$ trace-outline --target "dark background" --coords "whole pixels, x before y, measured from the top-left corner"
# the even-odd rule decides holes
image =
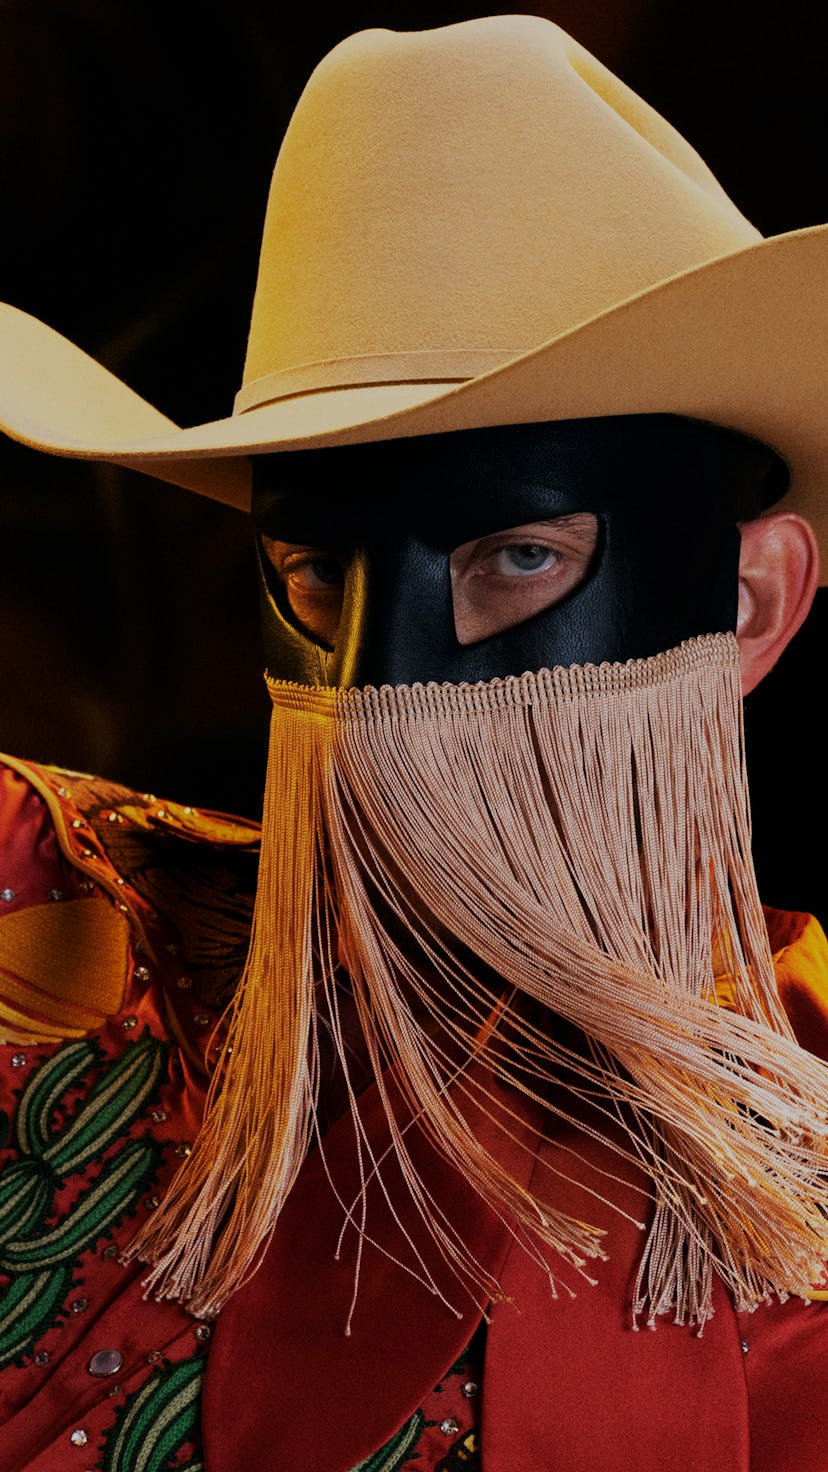
[[[422,28],[486,13],[481,6],[342,5],[332,23],[307,4],[287,14],[271,0],[233,0],[230,4],[159,0],[5,0],[0,9],[0,182],[4,212],[0,243],[0,296],[40,316],[86,348],[176,421],[190,424],[229,413],[241,373],[266,193],[281,134],[312,65],[341,37],[363,27]],[[0,446],[0,747],[37,759],[95,770],[189,802],[259,813],[266,720],[249,531],[245,517],[141,476],[41,457],[3,440]],[[558,21],[668,117],[699,150],[748,217],[768,235],[826,219],[823,8],[798,0],[773,10],[744,1],[562,0],[534,11]],[[823,911],[825,787],[820,709],[826,595],[775,672],[746,704],[760,882],[769,903]]]

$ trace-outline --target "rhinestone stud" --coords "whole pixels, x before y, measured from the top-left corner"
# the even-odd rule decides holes
[[[744,1354],[748,1353],[750,1349],[750,1344],[745,1340],[741,1340],[741,1349]]]
[[[137,1025],[137,1018],[133,1016],[129,1016],[122,1021],[122,1029],[125,1031],[129,1031],[135,1029]]]
[[[458,1432],[460,1428],[458,1422],[452,1418],[446,1418],[440,1422],[440,1431],[445,1435],[452,1435]]]
[[[194,1019],[196,1026],[201,1027],[205,1027],[209,1025],[211,1021],[211,1017],[208,1013],[200,1012],[195,1014]]]
[[[71,1432],[69,1438],[72,1445],[78,1447],[83,1447],[87,1445],[89,1439],[88,1434],[83,1428],[77,1428]]]
[[[103,1349],[94,1353],[90,1359],[87,1367],[88,1373],[95,1377],[102,1378],[117,1374],[124,1364],[124,1355],[117,1349]]]
[[[27,1060],[27,1054],[19,1052],[12,1055],[11,1062],[11,1066],[16,1069],[26,1066]]]
[[[79,1314],[83,1312],[88,1308],[89,1304],[88,1298],[82,1296],[72,1301],[70,1305],[72,1313]]]
[[[151,1111],[150,1117],[153,1123],[162,1123],[166,1121],[168,1117],[168,1112],[164,1109],[159,1107]]]
[[[176,1147],[175,1154],[178,1158],[185,1159],[189,1157],[192,1152],[192,1146],[186,1142],[181,1142]]]
[[[150,979],[150,970],[144,965],[140,965],[135,968],[134,976],[139,980],[146,981]]]
[[[158,1208],[160,1204],[160,1199],[156,1194],[146,1197],[144,1202],[145,1208],[152,1211]]]
[[[211,1335],[211,1328],[205,1324],[200,1324],[194,1328],[194,1336],[199,1342],[204,1342],[210,1339]]]
[[[47,899],[54,902],[59,901],[63,898],[63,891],[56,888],[52,888],[47,893]]]
[[[461,1390],[462,1395],[466,1398],[472,1398],[478,1394],[478,1384],[473,1381],[467,1381],[462,1385]]]
[[[11,903],[16,897],[16,892],[9,887],[4,887],[0,892],[0,900],[7,903]]]
[[[36,1353],[33,1358],[33,1362],[37,1367],[42,1367],[48,1364],[50,1360],[50,1356],[49,1352],[45,1350],[41,1350]]]
[[[103,1259],[111,1260],[117,1257],[119,1249],[117,1245],[113,1243],[111,1243],[104,1248],[102,1253]]]
[[[192,978],[186,975],[183,975],[177,979],[177,987],[182,990],[189,990],[192,986]]]
[[[72,820],[71,825],[73,829],[80,829],[85,826],[83,820],[76,818]]]

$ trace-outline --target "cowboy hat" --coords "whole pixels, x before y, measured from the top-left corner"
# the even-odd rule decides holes
[[[484,19],[419,33],[361,32],[338,45],[315,70],[295,111],[277,160],[268,207],[243,383],[230,417],[181,429],[67,340],[14,307],[0,307],[0,424],[15,438],[54,453],[126,465],[242,507],[250,503],[250,453],[340,445],[500,424],[667,411],[716,422],[767,441],[789,462],[793,481],[784,505],[807,513],[825,538],[828,530],[824,484],[828,226],[763,239],[735,207],[698,155],[667,122],[551,21],[519,15]]]

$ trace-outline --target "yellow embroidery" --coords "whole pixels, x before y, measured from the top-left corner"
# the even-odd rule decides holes
[[[121,1008],[128,974],[129,954],[129,927],[123,914],[102,898],[82,898],[40,905],[12,912],[0,918],[0,978],[3,984],[0,1005],[0,1034],[4,1041],[45,1041],[80,1035],[98,1027]]]

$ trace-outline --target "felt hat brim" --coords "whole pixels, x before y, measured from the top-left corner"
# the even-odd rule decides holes
[[[791,487],[781,505],[809,516],[824,548],[828,547],[828,496],[826,492],[826,383],[828,379],[828,226],[818,226],[766,239],[673,276],[486,373],[461,382],[382,383],[298,394],[193,428],[180,428],[82,351],[31,316],[5,305],[0,308],[0,424],[11,436],[34,447],[74,458],[89,458],[131,467],[246,510],[250,500],[250,454],[333,446],[505,424],[637,413],[679,413],[720,424],[760,438],[782,454],[791,469]]]

